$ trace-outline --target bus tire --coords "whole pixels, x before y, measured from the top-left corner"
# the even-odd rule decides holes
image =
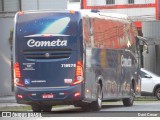
[[[52,108],[52,106],[48,105],[45,105],[41,106],[42,111],[45,112],[51,112]]]
[[[86,112],[90,112],[91,110],[91,103],[86,103],[88,104],[83,104],[85,105],[81,106],[82,110]]]
[[[92,109],[95,111],[99,111],[100,110],[102,106],[102,102],[103,96],[102,89],[100,84],[98,84],[97,93],[97,100],[92,102],[91,105]]]
[[[131,96],[128,98],[123,99],[123,105],[126,106],[133,106],[133,102],[134,102],[135,95],[133,87],[133,84],[130,91],[131,91]]]
[[[33,104],[35,105],[31,105],[33,113],[34,112],[41,112],[41,106],[37,104]]]

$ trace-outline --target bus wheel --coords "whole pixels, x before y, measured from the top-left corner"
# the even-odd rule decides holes
[[[99,83],[97,90],[97,100],[91,103],[92,109],[97,111],[101,109],[102,105],[102,101],[103,97],[102,89]]]
[[[90,112],[91,110],[91,103],[88,103],[81,106],[81,107],[83,111]]]
[[[33,112],[41,112],[41,106],[37,104],[33,104],[35,105],[31,105],[32,107]]]
[[[48,105],[45,105],[41,106],[42,111],[45,112],[51,112],[52,108],[52,106]]]
[[[133,87],[133,85],[132,84],[131,91],[130,89],[131,93],[131,94],[130,98],[127,98],[123,99],[123,105],[126,106],[132,106],[134,101],[135,95]]]
[[[160,87],[158,87],[155,92],[155,95],[158,100],[160,100]]]

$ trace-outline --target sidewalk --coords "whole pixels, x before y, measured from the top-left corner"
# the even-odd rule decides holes
[[[28,106],[24,104],[17,104],[16,101],[15,96],[0,96],[0,111],[4,110],[2,109],[4,108],[17,107],[24,106]]]
[[[0,96],[0,103],[16,103],[15,96]]]

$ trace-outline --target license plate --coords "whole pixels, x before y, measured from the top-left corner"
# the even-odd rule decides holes
[[[45,99],[50,98],[54,98],[54,95],[52,94],[43,94],[42,97],[43,98]]]

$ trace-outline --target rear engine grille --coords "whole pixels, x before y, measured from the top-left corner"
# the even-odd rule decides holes
[[[69,58],[71,54],[71,49],[56,49],[52,50],[31,50],[33,51],[28,50],[24,51],[24,55],[26,59],[38,59],[36,60],[41,59],[62,59]]]

